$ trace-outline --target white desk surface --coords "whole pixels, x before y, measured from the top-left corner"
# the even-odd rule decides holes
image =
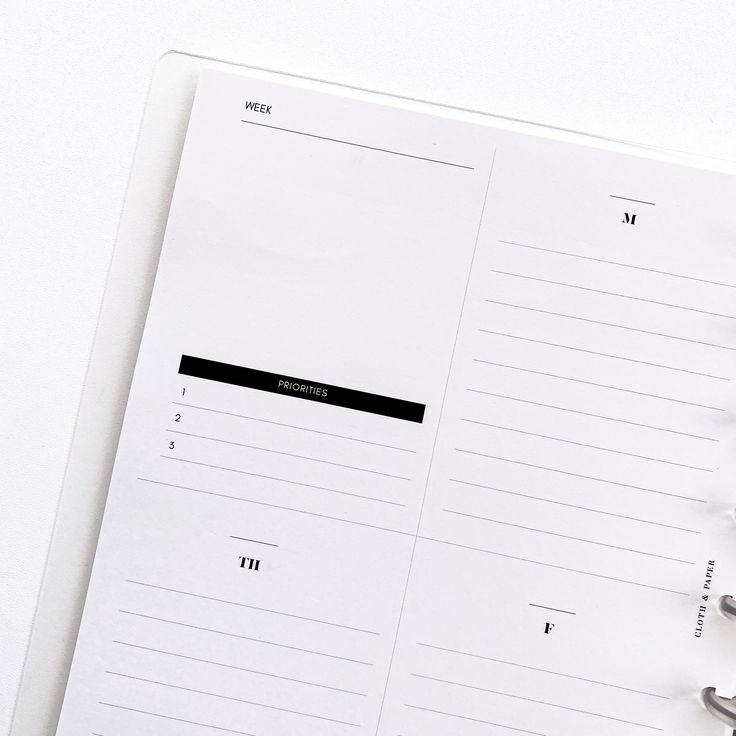
[[[7,732],[27,642],[108,265],[150,76],[159,55],[175,49],[632,141],[736,160],[736,43],[736,7],[730,0],[694,1],[514,0],[331,1],[235,0],[88,3],[7,0],[0,5],[0,289],[0,673],[0,736]]]

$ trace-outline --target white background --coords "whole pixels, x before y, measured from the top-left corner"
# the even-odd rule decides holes
[[[241,0],[111,0],[107,2],[0,0],[0,735],[8,729],[107,270],[151,72],[160,54],[175,49],[629,140],[736,160],[736,6],[733,1],[637,0],[457,0],[271,1]]]

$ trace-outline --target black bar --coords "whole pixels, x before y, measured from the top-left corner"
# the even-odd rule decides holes
[[[422,423],[426,406],[422,404],[304,379],[292,377],[185,355],[182,355],[179,370],[180,374],[303,399],[417,423]]]

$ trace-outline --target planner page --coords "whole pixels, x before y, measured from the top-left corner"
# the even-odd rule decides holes
[[[120,440],[81,626],[58,729],[59,736],[203,736],[220,733],[247,736],[514,736],[647,736],[724,736],[724,728],[698,702],[703,686],[733,695],[736,649],[733,624],[718,613],[718,598],[736,589],[734,502],[736,326],[736,181],[724,174],[501,127],[481,116],[301,83],[208,70],[199,80]]]

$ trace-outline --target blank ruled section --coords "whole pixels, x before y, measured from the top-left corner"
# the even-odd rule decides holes
[[[294,611],[269,609],[239,600],[217,598],[200,592],[164,587],[143,581],[129,580],[124,609],[118,611],[118,634],[111,649],[112,659],[106,672],[111,703],[125,692],[127,707],[217,724],[226,703],[234,704],[258,729],[291,728],[302,733],[347,732],[363,724],[378,632],[359,627],[360,622],[310,618]]]
[[[527,566],[563,571],[569,579],[618,588],[623,595],[659,593],[664,600],[691,597],[702,575],[703,535],[711,522],[713,494],[723,483],[720,472],[736,354],[736,290],[693,263],[676,273],[667,271],[669,260],[658,261],[650,254],[629,257],[632,263],[606,258],[605,238],[588,246],[537,239],[533,244],[514,237],[498,237],[489,230],[476,266],[431,477],[422,526],[424,536],[526,561]]]
[[[692,220],[674,208],[686,182],[676,179],[677,187],[640,216],[641,231],[609,214],[610,208],[622,206],[619,199],[587,193],[591,208],[601,208],[597,239],[584,242],[569,221],[570,237],[527,230],[525,238],[511,212],[485,231],[474,275],[434,463],[422,533],[448,541],[492,549],[560,567],[572,576],[596,578],[626,589],[657,590],[668,596],[690,596],[702,573],[696,565],[703,552],[703,534],[712,519],[711,503],[723,490],[724,435],[733,401],[732,378],[736,364],[736,289],[707,261],[687,257]],[[539,181],[539,196],[548,208],[555,198]],[[710,247],[716,254],[723,244],[716,238]],[[591,176],[581,163],[581,177]]]
[[[708,513],[708,497],[717,480],[736,334],[727,313],[736,301],[730,288],[643,270],[633,285],[618,278],[621,266],[498,241],[487,245],[487,259],[494,265],[475,282],[475,325],[466,336],[466,355],[453,409],[456,425],[444,459],[446,471],[426,520],[453,529],[461,541],[477,546],[490,536],[499,550],[532,550],[531,555],[575,572],[686,595]]]

